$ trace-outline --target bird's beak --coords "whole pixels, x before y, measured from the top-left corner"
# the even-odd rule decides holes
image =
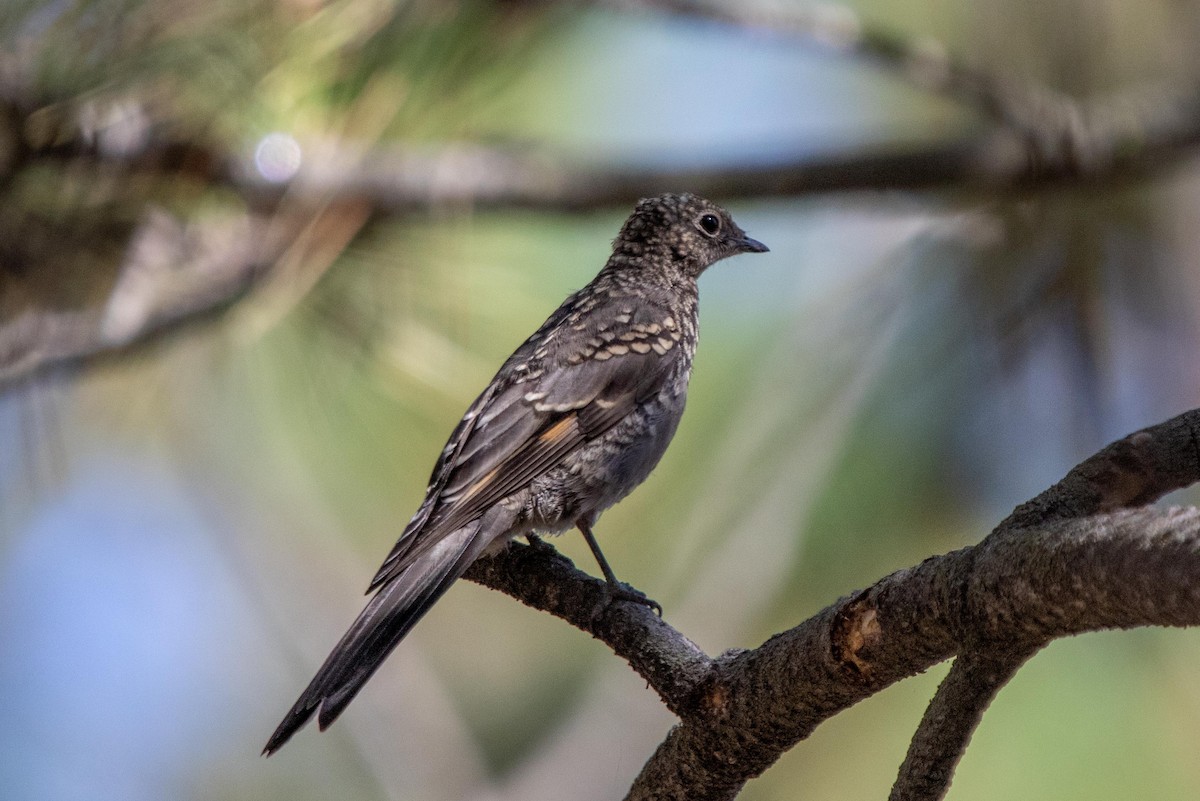
[[[769,248],[764,244],[754,239],[744,236],[734,241],[734,244],[739,252],[758,253],[764,253],[769,252]]]

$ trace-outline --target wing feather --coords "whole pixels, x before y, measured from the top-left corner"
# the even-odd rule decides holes
[[[424,503],[372,581],[371,589],[377,588],[438,541],[441,535],[462,527],[497,502],[528,487],[535,478],[562,461],[568,454],[615,426],[662,385],[681,353],[675,347],[664,354],[628,352],[606,359],[586,358],[572,362],[566,355],[597,350],[590,332],[571,330],[568,336],[560,326],[551,364],[539,365],[534,336],[517,351],[497,376],[513,374],[512,366],[523,363],[536,378],[496,381],[476,401],[456,429],[436,468]]]

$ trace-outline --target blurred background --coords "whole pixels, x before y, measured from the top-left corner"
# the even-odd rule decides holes
[[[722,263],[702,278],[702,334],[687,416],[656,475],[602,519],[597,531],[617,574],[664,604],[666,619],[713,654],[758,643],[893,570],[980,540],[1004,515],[1110,440],[1197,405],[1200,92],[1200,6],[1190,2],[865,0],[853,4],[372,0],[6,0],[0,7],[0,702],[0,789],[11,799],[573,799],[618,799],[673,721],[650,690],[604,647],[563,623],[463,581],[438,604],[327,734],[306,730],[270,761],[259,749],[363,602],[360,593],[420,500],[431,467],[454,423],[510,351],[604,263],[611,239],[639,195],[694,189],[724,203],[771,254]],[[951,799],[1194,799],[1200,794],[1199,638],[1189,632],[1146,630],[1060,640],[1038,655],[997,698],[960,766]],[[884,798],[943,667],[897,685],[830,721],[745,790],[745,800]],[[574,533],[554,543],[591,572],[586,548]]]

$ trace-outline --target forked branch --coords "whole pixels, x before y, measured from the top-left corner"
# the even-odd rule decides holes
[[[1018,509],[979,544],[930,559],[886,577],[750,651],[714,660],[644,607],[629,604],[603,605],[603,583],[580,573],[549,549],[516,547],[473,569],[467,577],[557,615],[605,642],[643,675],[681,720],[646,765],[629,792],[628,799],[727,800],[825,720],[894,683],[952,657],[959,657],[923,719],[891,797],[899,799],[940,799],[981,714],[1000,687],[1042,645],[1055,638],[1101,629],[1200,624],[1200,509],[1161,510],[1143,505],[1200,479],[1196,432],[1200,413],[1194,410],[1115,442],[1072,470],[1062,481]]]

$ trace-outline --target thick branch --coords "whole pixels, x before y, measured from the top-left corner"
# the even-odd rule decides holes
[[[1150,625],[1200,625],[1200,511],[1188,510],[1164,514],[1144,509],[1054,524],[1046,529],[996,533],[979,545],[938,557],[883,579],[868,590],[841,601],[759,647],[720,664],[704,695],[711,704],[674,729],[645,767],[626,798],[715,801],[734,798],[748,779],[756,776],[828,718],[888,686],[956,654],[962,642],[977,637],[1031,649],[1050,639],[1089,631]]]
[[[940,556],[889,576],[753,650],[711,661],[700,649],[644,607],[633,604],[608,605],[604,583],[582,573],[550,549],[516,546],[473,567],[467,577],[556,615],[599,638],[631,663],[682,719],[647,764],[629,793],[629,799],[727,799],[826,719],[895,682],[963,652],[929,709],[897,786],[898,798],[935,798],[948,783],[951,770],[988,701],[1028,656],[1050,639],[1099,629],[1200,624],[1200,510],[1120,509],[1148,501],[1200,477],[1194,431],[1200,411],[1192,411],[1118,441],[1076,467],[1063,481],[1017,512],[978,545]]]
[[[890,576],[751,651],[718,663],[697,708],[661,745],[631,789],[628,799],[728,799],[824,720],[897,681],[924,670],[975,643],[1002,644],[1010,655],[1031,652],[1053,638],[1100,629],[1200,624],[1200,511],[1189,509],[1163,513],[1147,508],[1080,518],[1077,513],[1145,502],[1200,478],[1193,430],[1200,413],[1192,411],[1113,444],[1072,471],[1059,485],[1035,499],[1038,515],[1016,513],[979,545],[934,558]],[[1048,521],[1040,528],[1022,528],[1022,521],[1040,518]],[[1079,497],[1106,499],[1081,504]]]
[[[930,703],[914,736],[888,801],[940,801],[948,791],[954,771],[986,709],[998,692],[1037,649],[1029,647],[1020,647],[1010,650],[975,650],[958,656]]]
[[[711,661],[700,649],[644,607],[625,603],[608,606],[604,583],[583,574],[548,548],[515,547],[472,568],[468,577],[562,618],[607,643],[653,686],[682,720],[652,757],[630,791],[629,799],[727,799],[826,719],[895,682],[963,653],[932,703],[897,786],[898,798],[936,798],[989,699],[1028,656],[1050,639],[1099,629],[1200,624],[1200,510],[1122,509],[1147,502],[1200,478],[1195,432],[1200,412],[1194,410],[1115,442],[1071,471],[1064,480],[1017,511],[980,544],[941,556],[889,576],[750,651]]]
[[[1151,503],[1170,492],[1190,485],[1200,479],[1200,410],[1193,410],[1114,442],[1070,471],[1064,479],[1017,509],[998,528],[1008,530],[1033,526],[1054,520],[1087,516],[1122,508],[1129,508]]]
[[[534,608],[553,614],[602,641],[644,678],[673,712],[682,716],[690,713],[696,689],[709,677],[713,662],[699,647],[644,606],[636,603],[609,603],[607,584],[576,569],[571,562],[548,545],[526,546],[515,543],[495,557],[478,561],[466,572],[467,579],[507,594]]]

